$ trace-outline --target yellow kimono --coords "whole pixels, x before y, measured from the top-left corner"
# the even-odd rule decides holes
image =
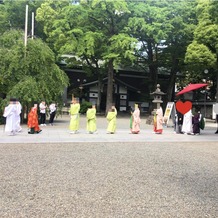
[[[112,111],[108,112],[107,117],[106,116],[108,123],[107,132],[109,133],[113,133],[111,134],[115,133],[116,129],[116,121],[117,111],[115,108],[115,111]]]
[[[69,129],[72,131],[76,131],[74,132],[78,131],[79,127],[79,120],[80,116],[79,118],[80,104],[78,103],[74,103],[76,104],[71,104],[71,106],[69,112],[71,116]]]
[[[87,123],[87,130],[89,133],[93,133],[96,132],[97,128],[96,123],[96,109],[94,108],[89,108],[86,113]]]

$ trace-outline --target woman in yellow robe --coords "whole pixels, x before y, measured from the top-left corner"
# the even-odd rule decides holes
[[[73,133],[73,134],[78,132],[79,126],[79,117],[80,119],[79,113],[80,109],[80,105],[75,98],[74,100],[73,98],[73,101],[70,107],[70,108],[69,112],[71,117],[70,122],[69,128],[71,132],[69,133]]]
[[[93,106],[90,108],[89,107],[86,113],[87,123],[87,129],[88,133],[93,134],[94,132],[95,134],[97,130],[96,119],[96,109],[95,105],[91,105]]]
[[[115,107],[113,105],[111,109],[108,113],[107,116],[107,118],[106,116],[108,122],[107,133],[114,134],[116,130],[116,121],[117,111]]]

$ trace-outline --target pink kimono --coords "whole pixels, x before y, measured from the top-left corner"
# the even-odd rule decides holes
[[[136,108],[132,114],[132,124],[131,133],[136,134],[138,134],[140,131],[140,123],[141,121],[140,116],[140,112],[139,108]]]
[[[154,117],[154,132],[158,134],[162,134],[163,130],[163,111],[161,107],[158,109],[157,108],[156,115]]]

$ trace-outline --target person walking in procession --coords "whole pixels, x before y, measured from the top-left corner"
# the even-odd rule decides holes
[[[218,114],[216,114],[216,117],[217,129],[215,133],[216,134],[218,134]]]
[[[49,105],[49,111],[50,115],[49,124],[53,126],[54,119],[56,114],[56,105],[57,104],[53,103]]]
[[[117,111],[115,107],[116,106],[112,106],[110,110],[108,112],[106,118],[108,122],[107,133],[110,134],[114,134],[116,130],[116,121]]]
[[[154,115],[154,133],[157,134],[162,134],[163,132],[163,111],[161,106],[159,109],[158,108]]]
[[[16,106],[16,108],[17,114],[16,112],[14,120],[15,124],[15,132],[21,132],[22,130],[20,123],[21,123],[21,116],[20,118],[22,107],[20,103],[17,99],[14,98],[13,100],[13,104],[17,105]]]
[[[80,105],[76,98],[73,98],[72,103],[70,107],[70,108],[69,112],[71,117],[70,121],[69,130],[70,128],[70,133],[73,134],[77,133],[79,129],[79,120],[80,118],[79,113],[80,109]]]
[[[180,134],[182,134],[182,130],[183,118],[183,114],[182,114],[178,111],[176,111],[175,118],[175,133]]]
[[[33,106],[28,114],[28,122],[27,124],[29,129],[28,133],[31,134],[37,133],[37,134],[41,132],[42,131],[39,127],[38,119],[37,106],[38,106],[35,102],[34,106]]]
[[[190,109],[188,112],[184,114],[183,120],[182,131],[184,134],[192,134],[192,113]]]
[[[20,124],[21,123],[21,119],[20,115],[21,117],[22,105],[21,104],[17,99],[16,104],[17,109],[16,122],[15,120],[16,124],[16,132],[21,132],[22,130],[22,128]]]
[[[201,114],[199,110],[198,112],[196,112],[192,118],[193,130],[193,135],[199,135],[200,133],[200,123],[202,115]]]
[[[42,126],[46,126],[45,121],[46,123],[46,109],[47,107],[45,101],[42,101],[39,106],[40,112],[40,125]]]
[[[18,111],[16,103],[16,99],[12,98],[11,97],[9,105],[5,107],[3,115],[6,119],[5,132],[8,132],[8,135],[15,135],[17,128],[17,124],[16,126],[17,122],[16,123],[17,119],[18,114],[19,116],[19,111]]]
[[[130,130],[132,134],[138,134],[140,131],[140,125],[141,121],[140,116],[140,111],[138,105],[139,104],[135,104],[135,107],[133,112],[132,113],[130,121]]]
[[[96,109],[95,105],[91,105],[93,106],[90,106],[90,109],[89,107],[86,113],[87,123],[87,129],[88,133],[93,134],[93,133],[97,133],[96,117]]]

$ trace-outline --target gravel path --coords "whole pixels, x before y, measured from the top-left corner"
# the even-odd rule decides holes
[[[25,217],[36,218],[60,218],[64,217],[93,218],[151,218],[156,217],[165,218],[174,217],[185,218],[218,217],[218,142],[212,142],[124,142],[94,142],[90,143],[86,142],[74,143],[15,144],[0,144],[0,218],[21,218]]]

